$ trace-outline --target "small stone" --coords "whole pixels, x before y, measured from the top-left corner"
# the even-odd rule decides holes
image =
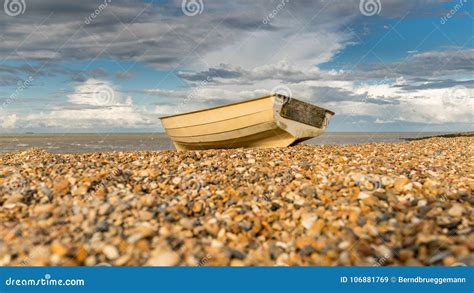
[[[317,196],[317,192],[315,188],[312,186],[306,186],[302,188],[302,191],[303,195],[311,197],[313,197]]]
[[[39,205],[34,208],[34,212],[37,214],[42,214],[47,213],[53,211],[54,207],[54,205],[52,204],[45,204],[43,205]]]
[[[341,242],[338,246],[339,249],[344,250],[350,247],[350,242],[346,241],[342,241],[344,242]]]
[[[52,253],[60,257],[61,257],[67,254],[67,249],[61,244],[57,242],[53,242],[55,243],[52,243],[50,248]]]
[[[236,170],[237,172],[242,173],[247,169],[244,167],[237,167]]]
[[[229,249],[228,252],[229,258],[234,259],[239,259],[241,260],[245,258],[246,256],[245,254],[240,251],[236,249]]]
[[[300,173],[296,173],[295,175],[295,179],[300,179],[305,178],[303,177],[305,176]]]
[[[83,246],[82,246],[77,250],[76,255],[76,260],[80,262],[80,263],[84,262],[87,258],[88,256],[87,252]]]
[[[113,208],[110,204],[106,203],[105,203],[100,206],[98,211],[99,215],[106,215],[110,213],[113,209]]]
[[[306,229],[310,229],[314,223],[317,219],[318,218],[317,215],[312,214],[308,214],[303,216],[301,222],[304,228],[305,227]]]
[[[455,204],[448,210],[448,214],[453,217],[461,217],[464,211],[463,206],[459,204]]]
[[[274,244],[272,246],[271,244],[270,250],[269,250],[271,258],[275,260],[276,259],[283,253],[284,253],[284,249]]]
[[[238,259],[232,259],[230,263],[230,266],[245,266],[245,264],[242,260]]]
[[[399,178],[395,180],[394,187],[398,192],[403,192],[405,190],[405,186],[409,184],[410,182],[411,181],[407,178]]]
[[[14,192],[11,196],[8,197],[4,204],[12,204],[21,203],[23,200],[23,196],[22,194],[18,192]]]
[[[2,206],[6,209],[12,209],[16,207],[18,205],[15,203],[6,203]]]
[[[424,200],[419,200],[417,204],[418,207],[423,207],[427,205],[427,200],[426,200],[422,199]]]
[[[440,251],[431,257],[427,262],[432,265],[442,261],[442,260],[452,254],[451,253],[450,251]]]
[[[88,187],[84,185],[82,185],[78,187],[73,193],[73,195],[80,195],[78,196],[85,195],[87,193],[88,189]]]
[[[314,247],[310,245],[308,245],[304,246],[300,251],[300,254],[304,256],[308,256],[312,254],[314,251],[315,253],[315,251]]]
[[[413,251],[406,249],[401,249],[398,255],[401,261],[405,262],[412,258],[413,258]]]
[[[271,208],[270,206],[271,211],[275,211],[279,209],[280,207],[281,209],[281,205],[277,204],[279,203],[273,202],[272,201]]]
[[[373,194],[376,197],[380,200],[382,200],[386,201],[388,198],[388,197],[385,191],[381,192],[383,191],[375,190]]]
[[[247,221],[242,221],[244,222],[239,223],[239,227],[244,231],[248,231],[251,230],[252,226],[253,226],[251,222]]]
[[[99,232],[104,232],[108,231],[108,227],[109,227],[108,223],[105,221],[103,222],[101,222],[97,225],[96,230]]]
[[[54,182],[53,192],[56,194],[64,194],[68,192],[69,192],[69,182],[67,178],[61,176],[57,178],[56,178]]]
[[[153,213],[152,213],[148,211],[141,211],[140,210],[139,215],[140,220],[144,221],[148,221],[152,219],[153,217]]]
[[[172,179],[172,183],[175,185],[177,185],[181,183],[182,179],[181,177],[175,177]]]
[[[102,251],[107,258],[111,260],[115,259],[119,257],[119,253],[116,247],[112,245],[106,245],[102,250]]]
[[[370,197],[371,195],[365,192],[360,192],[358,196],[358,199],[365,199]]]
[[[162,251],[148,260],[147,265],[152,266],[174,266],[178,264],[180,260],[180,258],[178,254],[174,252],[170,251]]]
[[[204,204],[202,202],[198,201],[199,202],[194,202],[192,210],[195,213],[200,213],[202,211]]]

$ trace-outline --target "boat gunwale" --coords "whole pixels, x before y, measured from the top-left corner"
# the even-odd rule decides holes
[[[269,96],[265,96],[252,99],[243,100],[243,101],[226,104],[203,109],[199,110],[171,115],[163,116],[159,117],[160,120],[168,118],[176,117],[191,114],[207,111],[226,107],[235,105],[242,104],[259,100],[271,98],[272,97],[276,95],[267,95]]]
[[[281,96],[286,97],[291,99],[300,100],[298,99],[279,94],[275,93],[274,94],[246,100],[241,101],[212,107],[194,111],[181,113],[172,115],[168,115],[159,117],[160,120],[170,118],[187,115],[190,114],[198,113],[211,110],[222,108],[235,105],[242,104],[259,100],[266,99],[273,97]],[[324,110],[332,115],[336,114],[332,111],[322,107],[317,106],[320,108]],[[309,104],[313,105],[314,104],[310,103]],[[303,102],[309,103],[305,101],[304,101]]]

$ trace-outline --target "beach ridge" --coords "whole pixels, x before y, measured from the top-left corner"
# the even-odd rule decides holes
[[[347,145],[301,145],[287,148],[186,151],[99,152],[82,154],[53,154],[37,149],[0,154],[0,265],[191,265],[363,265],[374,266],[397,265],[474,265],[473,201],[474,176],[472,160],[474,137],[455,137],[391,143],[383,142]]]

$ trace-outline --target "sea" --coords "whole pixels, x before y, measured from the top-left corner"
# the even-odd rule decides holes
[[[0,134],[0,153],[19,151],[35,148],[43,149],[52,153],[83,153],[92,152],[162,150],[174,150],[174,147],[170,140],[165,133],[87,133],[33,134]],[[309,144],[323,145],[328,144],[360,144],[376,142],[399,142],[407,139],[418,138],[436,135],[447,134],[443,132],[336,132],[327,132],[320,136],[304,142],[304,143]]]

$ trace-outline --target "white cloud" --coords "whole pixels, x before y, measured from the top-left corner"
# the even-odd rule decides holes
[[[19,117],[15,114],[10,114],[12,115],[7,115],[2,118],[1,116],[0,119],[1,125],[0,123],[1,128],[6,129],[12,129],[16,128],[17,122],[19,121]]]
[[[75,84],[73,93],[67,96],[69,103],[65,105],[54,106],[50,111],[29,114],[26,118],[26,127],[43,127],[62,128],[85,129],[94,129],[110,127],[115,128],[134,128],[148,126],[152,125],[152,118],[148,112],[133,105],[133,99],[129,96],[125,96],[115,85],[108,81],[95,79],[89,79],[83,83]]]
[[[82,83],[80,83],[74,86],[74,93],[67,95],[69,102],[75,104],[79,104],[101,106],[128,105],[132,105],[132,98],[129,96],[125,96],[120,92],[116,88],[111,82],[102,80],[95,79],[91,78]]]
[[[157,111],[164,114],[172,109],[171,113],[184,112],[228,102],[232,102],[265,95],[278,85],[283,85],[290,89],[292,96],[309,101],[335,111],[336,115],[359,116],[369,116],[374,118],[375,124],[399,121],[431,124],[454,123],[473,123],[474,103],[474,96],[472,88],[453,86],[434,89],[415,89],[405,90],[404,86],[410,83],[403,75],[393,79],[362,81],[338,80],[345,73],[332,71],[328,74],[324,71],[316,69],[302,70],[298,71],[281,63],[279,66],[265,66],[246,71],[241,79],[206,84],[202,87],[197,86],[187,91],[169,91],[157,89],[147,91],[161,96],[173,98],[170,105],[157,105]],[[295,76],[300,77],[301,81],[293,80]],[[272,78],[271,72],[279,78]],[[286,71],[289,75],[281,74]]]

